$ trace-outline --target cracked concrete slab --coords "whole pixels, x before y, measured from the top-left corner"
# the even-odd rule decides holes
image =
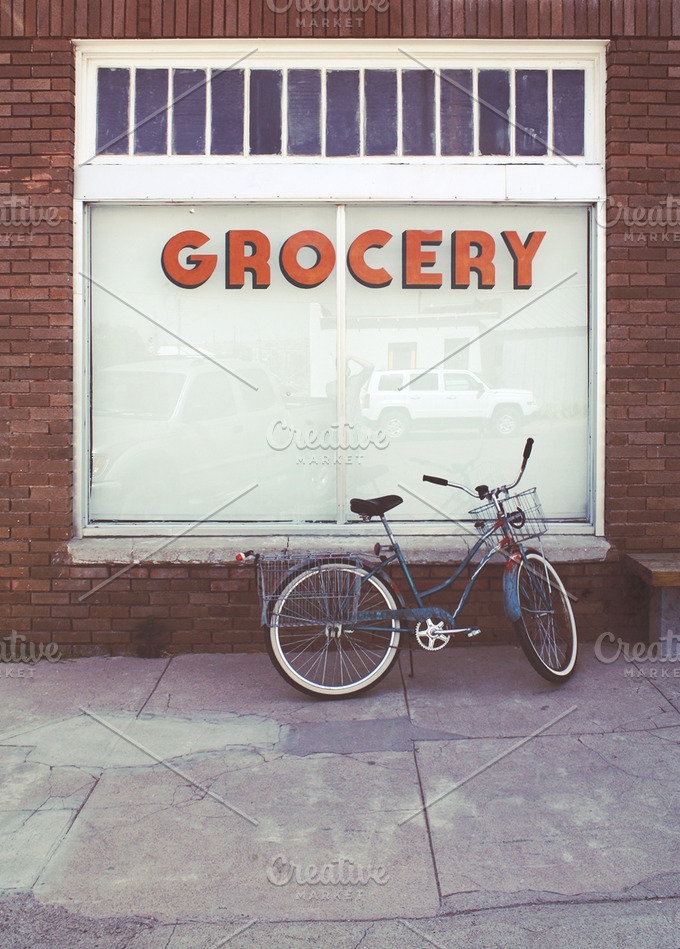
[[[597,902],[561,905],[524,905],[460,914],[368,921],[340,921],[258,922],[244,930],[244,922],[237,919],[216,923],[193,921],[165,924],[151,918],[121,917],[96,919],[38,903],[25,893],[0,896],[0,946],[4,949],[91,949],[224,949],[224,945],[240,949],[300,949],[304,947],[328,946],[334,949],[424,949],[432,945],[445,949],[543,949],[547,946],[574,949],[664,949],[677,946],[680,927],[680,902],[676,899],[638,899],[625,902]],[[224,942],[233,932],[238,935],[229,942]]]
[[[466,737],[416,726],[405,716],[397,719],[379,719],[348,722],[303,723],[287,726],[282,731],[282,737],[276,747],[276,751],[299,755],[304,755],[316,752],[332,752],[341,754],[376,751],[412,751],[414,741],[442,740],[454,740]]]
[[[196,756],[183,765],[205,787],[258,821],[256,828],[162,767],[106,770],[88,803],[34,889],[37,899],[101,917],[130,913],[172,920],[181,904],[183,915],[213,919],[240,914],[261,919],[351,919],[437,911],[438,901],[430,852],[422,818],[400,828],[397,821],[419,803],[419,789],[412,754],[382,752],[378,759],[369,755],[287,757],[257,762],[235,771],[216,756]],[[342,867],[325,872],[323,868],[342,860],[347,883],[341,879]],[[331,874],[318,882],[313,871]]]
[[[370,694],[346,701],[330,702],[302,694],[283,680],[265,654],[249,654],[215,655],[208,658],[194,653],[175,657],[146,707],[146,711],[160,713],[167,711],[198,712],[208,711],[249,713],[269,716],[281,722],[310,722],[371,720],[375,717],[392,718],[407,714],[398,665]]]
[[[280,726],[275,722],[261,716],[232,714],[220,716],[190,718],[182,715],[157,716],[148,714],[136,719],[130,712],[93,712],[96,718],[83,713],[64,721],[46,724],[18,737],[4,740],[4,747],[18,746],[27,747],[27,760],[58,766],[70,765],[83,768],[132,767],[148,764],[150,759],[146,749],[162,760],[169,760],[204,751],[220,752],[232,747],[272,747],[280,738]]]
[[[79,706],[95,705],[102,710],[125,710],[137,712],[152,692],[169,660],[141,660],[130,657],[94,657],[54,662],[42,660],[32,666],[16,663],[0,665],[0,740],[5,736],[19,734],[51,720],[64,719],[78,713]],[[18,678],[18,674],[23,671],[25,676]]]
[[[429,822],[443,896],[467,893],[466,905],[484,905],[488,893],[515,894],[530,890],[574,897],[585,892],[618,892],[653,874],[676,871],[680,828],[678,821],[680,758],[675,748],[643,731],[602,735],[568,736],[539,736],[490,767],[459,788],[447,793],[460,781],[515,744],[511,739],[475,740],[451,744],[433,743],[419,746],[417,754],[426,801],[439,801],[428,808]]]
[[[575,679],[559,688],[540,680],[518,649],[466,647],[432,656],[416,652],[416,680],[393,673],[371,694],[344,702],[317,701],[294,691],[275,673],[266,655],[186,656],[168,660],[88,659],[45,667],[41,688],[13,706],[15,695],[39,681],[4,680],[0,689],[0,722],[12,723],[0,736],[0,833],[4,830],[2,871],[9,872],[15,892],[0,899],[0,949],[213,949],[247,922],[258,921],[226,945],[237,947],[332,945],[334,949],[422,947],[431,943],[484,949],[564,945],[572,949],[680,947],[680,866],[677,861],[680,717],[671,687],[625,675],[627,664],[603,665],[586,643]],[[322,867],[343,858],[365,868],[383,863],[389,880],[340,885],[267,879],[267,870]],[[398,826],[421,803],[421,785],[429,796],[513,745],[574,705],[577,710],[432,808],[428,827],[422,817]],[[153,758],[109,730],[112,726],[154,753]],[[260,821],[254,827],[219,801],[223,800]],[[38,902],[20,893],[37,879]],[[77,710],[81,704],[105,721],[105,726]]]
[[[638,682],[644,678],[648,684],[662,695],[673,705],[676,710],[680,710],[680,659],[672,658],[671,660],[661,661],[654,663],[650,661],[637,663],[624,661],[622,674],[631,680]]]
[[[551,733],[569,734],[627,732],[680,724],[680,714],[666,698],[645,679],[632,679],[624,674],[629,665],[621,659],[609,666],[597,660],[592,644],[582,644],[577,669],[572,679],[561,685],[554,685],[541,678],[531,667],[519,647],[477,647],[443,650],[435,661],[420,652],[416,656],[416,677],[405,679],[410,717],[416,725],[475,737],[525,735],[575,705],[578,709],[555,726]]]

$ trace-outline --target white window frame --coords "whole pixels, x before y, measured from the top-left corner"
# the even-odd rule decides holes
[[[89,487],[89,354],[87,289],[82,274],[89,272],[88,204],[223,203],[231,202],[360,204],[368,201],[387,204],[530,203],[590,206],[590,344],[589,349],[590,415],[589,506],[591,523],[555,525],[559,533],[570,535],[602,535],[604,528],[604,462],[606,299],[605,232],[597,223],[596,210],[606,199],[604,106],[606,41],[358,40],[255,40],[76,41],[76,122],[74,210],[74,429],[75,458],[74,529],[75,537],[174,535],[186,531],[187,524],[89,524],[86,518]],[[93,160],[96,124],[96,71],[99,66],[223,68],[247,55],[251,67],[405,68],[409,55],[431,68],[583,68],[585,72],[585,155],[577,157],[439,156],[406,159],[401,156],[349,158],[258,156],[99,156]],[[201,525],[195,535],[345,537],[375,535],[375,527],[361,524],[293,524],[280,523]],[[450,523],[400,523],[400,534],[433,537],[451,533]],[[344,210],[339,210],[336,236],[339,260],[344,242]],[[344,281],[338,280],[339,313],[344,308]],[[339,387],[344,384],[344,372],[338,373]]]

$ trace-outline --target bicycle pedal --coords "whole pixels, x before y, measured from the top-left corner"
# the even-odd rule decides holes
[[[467,630],[467,634],[468,638],[470,638],[478,635],[482,632],[480,628],[471,628]]]

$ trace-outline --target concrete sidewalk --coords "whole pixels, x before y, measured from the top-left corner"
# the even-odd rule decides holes
[[[585,643],[574,679],[560,688],[542,681],[515,647],[461,648],[433,655],[417,652],[414,680],[396,670],[368,696],[334,703],[307,698],[280,679],[265,655],[183,655],[172,659],[90,658],[26,667],[0,665],[1,949],[200,949],[305,946],[411,949],[436,947],[674,947],[680,946],[680,663],[602,663]]]

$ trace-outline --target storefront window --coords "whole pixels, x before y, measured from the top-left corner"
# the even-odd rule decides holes
[[[584,208],[408,206],[346,208],[347,248],[337,248],[335,207],[92,207],[92,475],[89,516],[94,520],[196,520],[213,512],[216,521],[344,521],[347,498],[394,492],[397,479],[412,490],[394,517],[429,521],[464,514],[467,507],[454,492],[438,498],[439,514],[422,500],[421,474],[439,473],[469,484],[503,478],[511,471],[527,434],[537,438],[533,472],[551,517],[583,520],[587,516],[588,350],[587,212]],[[335,368],[345,363],[345,403],[340,405]],[[337,313],[337,281],[343,281],[343,311]]]
[[[84,380],[76,431],[83,433],[75,486],[80,530],[93,533],[172,533],[200,521],[207,532],[242,531],[322,535],[330,526],[351,533],[362,525],[350,510],[350,498],[399,493],[405,500],[392,514],[406,533],[444,534],[453,520],[467,518],[468,498],[422,484],[424,472],[475,486],[511,478],[527,436],[536,439],[531,472],[549,518],[585,531],[601,523],[603,466],[604,244],[592,211],[606,196],[604,156],[604,44],[425,41],[409,50],[388,42],[229,41],[222,44],[188,41],[129,45],[79,44],[76,157],[76,319],[84,344],[76,353],[76,379]]]

